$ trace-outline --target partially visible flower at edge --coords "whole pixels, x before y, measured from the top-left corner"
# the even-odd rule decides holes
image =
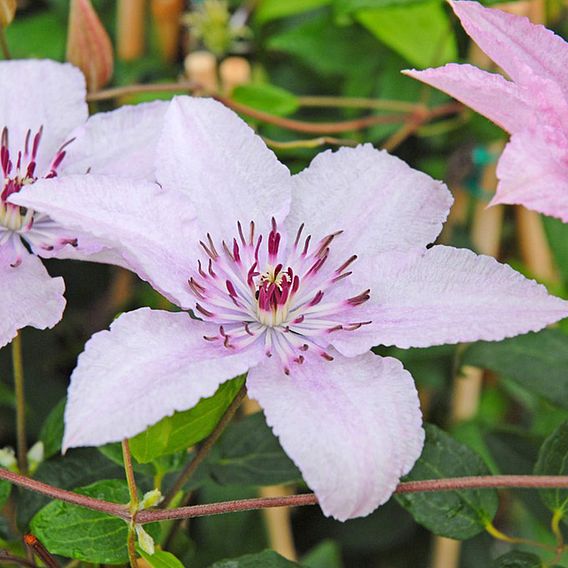
[[[202,397],[211,396],[222,382],[247,371],[247,393],[261,404],[269,424],[316,494],[323,512],[341,520],[367,515],[390,497],[401,477],[409,472],[421,452],[424,437],[418,399],[412,378],[396,359],[374,355],[369,349],[377,344],[417,347],[482,339],[495,340],[541,328],[568,315],[568,302],[549,296],[545,288],[493,259],[449,246],[426,247],[437,238],[452,201],[446,186],[371,145],[319,154],[307,169],[293,177],[255,133],[234,113],[213,100],[176,97],[168,109],[156,157],[158,184],[103,176],[69,177],[41,182],[13,197],[14,202],[49,213],[54,219],[87,232],[121,251],[129,266],[177,305],[193,314],[142,309],[121,315],[109,329],[93,335],[73,372],[66,411],[65,447],[103,444],[137,434],[166,415],[193,407]]]
[[[498,9],[486,8],[475,1],[456,1],[450,3],[465,29],[485,53],[507,73],[511,81],[501,75],[483,71],[471,65],[448,64],[443,67],[421,71],[409,70],[404,73],[444,91],[488,118],[512,135],[498,163],[497,174],[499,181],[496,194],[490,204],[518,204],[568,222],[568,43],[543,26],[532,24],[527,18],[509,14]]]
[[[43,213],[9,203],[9,198],[41,179],[52,178],[73,173],[107,173],[153,179],[153,172],[149,166],[167,103],[161,102],[122,108],[116,111],[98,114],[88,118],[84,77],[76,67],[47,60],[1,61],[0,67],[0,164],[2,185],[0,191],[0,347],[6,345],[20,329],[29,325],[41,329],[54,326],[61,318],[65,304],[63,279],[50,277],[38,257],[72,258],[124,264],[123,259],[83,232],[66,228]]]

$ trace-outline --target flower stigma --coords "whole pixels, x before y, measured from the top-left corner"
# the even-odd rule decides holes
[[[279,356],[285,373],[289,375],[292,364],[303,364],[308,356],[315,355],[330,361],[334,358],[328,351],[330,333],[345,331],[354,331],[372,322],[357,320],[352,311],[370,298],[370,289],[351,297],[341,286],[352,273],[348,269],[358,257],[353,255],[336,268],[330,265],[330,245],[343,231],[339,231],[323,238],[314,246],[310,235],[302,239],[304,224],[299,227],[294,243],[289,247],[284,246],[276,221],[272,218],[272,226],[267,238],[262,234],[256,234],[255,223],[251,221],[246,236],[241,223],[237,223],[238,235],[229,246],[224,240],[218,247],[210,234],[200,244],[205,254],[204,262],[198,260],[198,269],[187,281],[196,300],[195,311],[204,320],[218,325],[218,334],[204,337],[206,341],[222,343],[224,347],[235,351],[245,349],[261,341],[266,357]]]

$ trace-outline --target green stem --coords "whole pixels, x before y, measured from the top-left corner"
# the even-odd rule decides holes
[[[195,472],[199,466],[205,459],[216,442],[237,411],[242,401],[246,395],[246,386],[243,385],[225,412],[213,431],[200,447],[194,458],[184,469],[178,477],[172,488],[166,496],[162,504],[162,508],[166,508]]]
[[[138,568],[138,564],[135,545],[136,541],[136,533],[135,529],[136,523],[136,516],[139,506],[139,501],[137,488],[132,463],[132,459],[128,439],[122,440],[122,448],[124,467],[130,498],[129,508],[131,516],[128,533],[127,542],[129,561],[132,568]]]
[[[1,26],[0,27],[0,48],[2,51],[3,57],[8,60],[12,58],[11,55],[7,41],[5,33],[5,29]]]
[[[22,343],[20,333],[12,340],[12,357],[13,373],[16,403],[16,421],[17,443],[17,452],[18,464],[20,472],[25,475],[28,471],[27,448],[25,410],[25,402],[24,379],[22,349]]]

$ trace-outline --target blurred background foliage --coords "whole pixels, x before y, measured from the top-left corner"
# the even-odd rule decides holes
[[[485,210],[495,186],[494,164],[506,135],[479,115],[455,105],[446,96],[400,74],[403,68],[421,68],[463,59],[485,67],[489,63],[470,43],[448,7],[439,0],[290,0],[162,2],[92,0],[117,52],[110,87],[194,81],[193,93],[217,93],[236,105],[292,171],[302,170],[319,150],[365,142],[390,149],[415,167],[447,182],[457,201],[440,241],[494,255],[547,285],[556,295],[568,296],[568,225],[514,208]],[[568,498],[565,492],[507,491],[472,491],[397,497],[366,518],[340,523],[324,518],[317,507],[304,507],[276,517],[253,511],[164,526],[157,540],[186,566],[289,566],[284,560],[267,553],[226,564],[221,561],[272,548],[310,568],[464,567],[568,565],[566,560],[522,540],[533,540],[554,548],[566,526],[551,526],[551,511],[562,517]],[[568,449],[568,325],[562,327],[497,343],[405,350],[377,348],[379,354],[394,354],[411,371],[419,387],[425,419],[430,423],[426,450],[410,479],[493,473],[566,473]],[[35,477],[63,488],[87,487],[108,496],[124,494],[118,448],[74,450],[60,457],[63,399],[76,358],[91,334],[108,326],[117,313],[145,305],[168,308],[167,302],[130,274],[107,266],[67,261],[48,261],[50,273],[66,277],[68,307],[63,320],[54,330],[42,332],[28,328],[23,331],[29,445],[41,438],[47,451]],[[255,496],[261,487],[281,485],[276,493],[305,489],[296,467],[287,459],[259,413],[237,418],[187,487],[191,504]],[[52,551],[85,566],[126,561],[124,544],[110,544],[108,532],[77,533],[77,546],[66,546],[75,528],[58,533],[58,517],[73,513],[36,495],[0,486],[0,503],[5,503],[6,520],[0,520],[0,545],[14,552],[22,552],[18,534],[31,527]],[[164,421],[131,443],[142,490],[159,484],[165,493],[190,456],[185,449],[204,440],[238,389],[236,378],[200,409]],[[14,22],[6,29],[7,43],[14,58],[66,58],[69,0],[21,0]],[[0,352],[0,446],[15,446],[15,419],[9,348]],[[568,26],[565,7],[560,1],[533,2],[501,6],[546,18],[548,26],[565,37]],[[110,109],[118,105],[174,96],[169,87],[162,92],[131,93],[90,103],[92,112]],[[364,122],[338,132],[332,125],[364,118]],[[178,566],[166,557],[148,561],[150,566]],[[429,114],[432,109],[448,107],[440,116]],[[120,8],[135,11],[117,19]],[[305,131],[305,124],[329,125]],[[137,25],[133,13],[143,14]]]

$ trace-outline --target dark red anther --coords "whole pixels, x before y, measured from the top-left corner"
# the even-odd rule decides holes
[[[217,275],[214,271],[212,266],[212,259],[209,259],[208,266],[208,271],[211,276],[211,277],[216,278],[217,276]]]
[[[203,278],[207,278],[207,275],[203,269],[202,265],[201,260],[198,260],[198,269],[199,273]]]
[[[292,286],[292,294],[294,294],[298,291],[300,283],[300,280],[298,276],[296,276],[298,275],[294,276]]]
[[[328,353],[324,351],[325,352],[320,353],[320,356],[327,361],[333,361],[334,359],[335,358]]]
[[[243,246],[246,246],[246,241],[244,235],[242,226],[240,221],[237,221],[237,226],[240,239]]]
[[[319,290],[311,301],[309,302],[308,307],[311,307],[316,305],[320,303],[324,296],[324,292],[320,290]]]
[[[203,315],[207,317],[213,317],[214,315],[213,313],[209,311],[204,308],[198,303],[196,303],[196,310],[200,312]]]
[[[244,328],[247,334],[251,336],[253,336],[255,335],[250,329],[249,323],[247,322],[244,323]]]
[[[295,249],[298,245],[304,228],[304,223],[302,223],[299,228],[294,242],[294,245]]]
[[[298,355],[294,360],[295,362],[299,364],[303,364],[305,360],[304,356],[302,355]]]
[[[342,264],[336,271],[337,275],[341,273],[351,264],[358,258],[357,255],[352,255],[349,259]]]
[[[240,250],[237,242],[235,238],[233,241],[233,257],[236,263],[240,264],[241,260],[240,255]]]
[[[310,242],[311,240],[311,235],[308,235],[308,236],[305,241],[304,247],[302,253],[303,256],[305,256],[308,254]]]
[[[348,299],[347,302],[348,304],[353,306],[357,306],[369,300],[370,296],[370,289],[367,289],[367,290],[358,295]]]
[[[292,324],[299,324],[303,322],[305,318],[305,316],[303,315],[301,315],[299,316],[293,320]]]
[[[343,330],[344,329],[342,325],[340,324],[336,325],[327,329],[327,332],[330,333],[337,331]]]
[[[235,298],[238,297],[237,291],[236,290],[233,284],[230,280],[226,280],[226,286],[229,293],[231,297]]]
[[[34,138],[31,157],[32,157],[32,161],[36,159],[39,146],[43,132],[43,126],[41,126]]]

